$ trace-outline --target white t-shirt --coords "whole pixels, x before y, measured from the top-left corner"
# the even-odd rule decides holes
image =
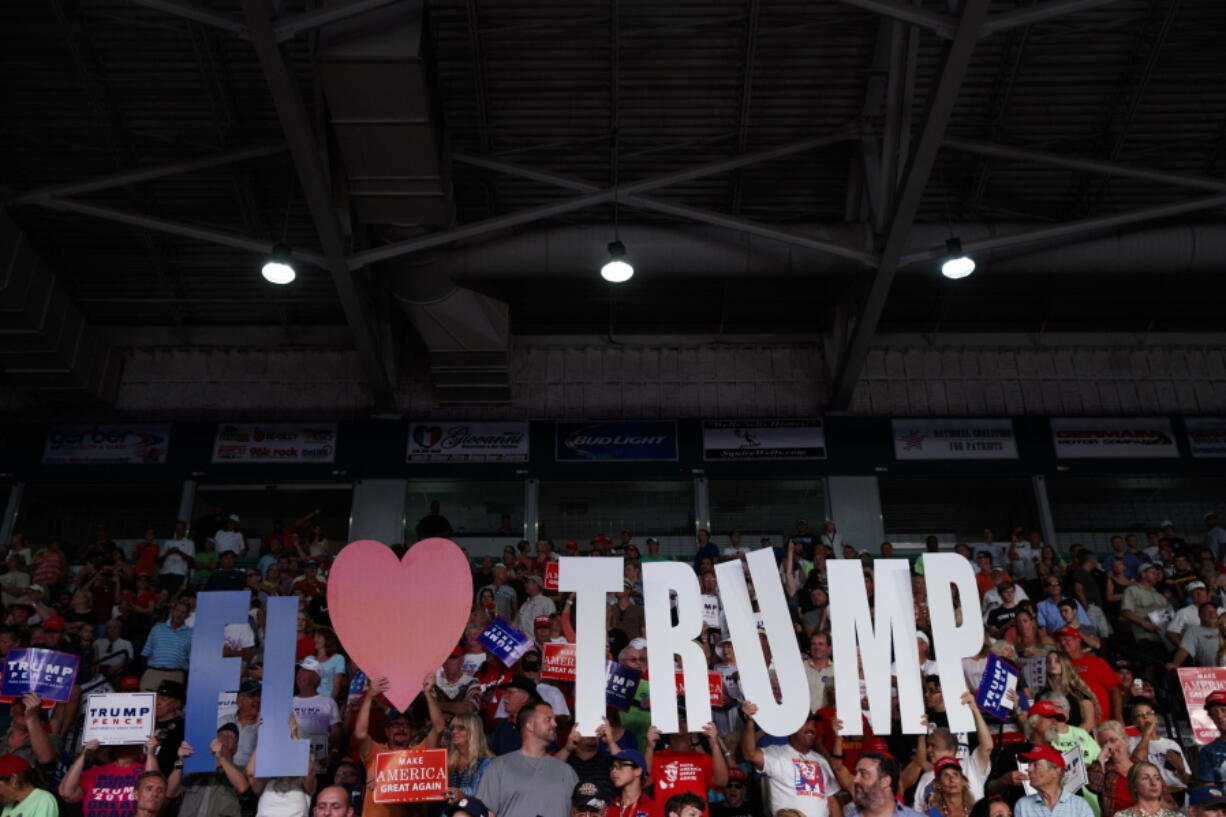
[[[286,791],[278,791],[269,786],[260,796],[257,807],[256,817],[306,817],[310,812],[310,797],[300,788],[291,789]]]
[[[134,648],[132,643],[125,639],[121,638],[112,643],[104,637],[95,640],[94,645],[99,661],[99,666],[107,668],[119,668],[127,661],[131,661],[134,657]]]
[[[294,696],[292,700],[292,710],[298,721],[299,733],[304,737],[310,734],[320,735],[328,733],[330,727],[341,722],[340,712],[336,702],[333,698],[318,694],[309,698]]]
[[[233,552],[237,554],[241,554],[244,543],[244,538],[241,531],[231,531],[222,529],[216,532],[213,537],[218,555],[225,552]]]
[[[1198,605],[1192,604],[1183,607],[1176,611],[1173,617],[1166,627],[1167,632],[1172,632],[1180,635],[1188,626],[1200,624]],[[1219,607],[1218,612],[1219,617],[1222,613],[1223,609]]]
[[[836,777],[826,760],[814,750],[803,754],[786,744],[763,747],[763,772],[768,779],[770,812],[775,813],[782,809],[795,809],[809,817],[828,817],[828,800],[840,791]]]
[[[159,554],[166,557],[162,563],[159,573],[165,575],[174,575],[187,576],[189,569],[186,559],[178,554],[165,556],[172,549],[177,549],[183,553],[194,557],[196,551],[194,542],[188,538],[168,539],[163,542]]]
[[[1158,767],[1167,786],[1179,789],[1187,787],[1175,774],[1166,767],[1166,755],[1168,751],[1173,750],[1183,759],[1184,767],[1189,768],[1181,747],[1177,742],[1168,738],[1160,738],[1149,742],[1147,756],[1149,762]],[[1140,742],[1140,737],[1131,737],[1128,744],[1130,754]]]

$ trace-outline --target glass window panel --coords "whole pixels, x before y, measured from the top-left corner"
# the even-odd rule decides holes
[[[182,490],[180,483],[141,484],[137,483],[111,483],[107,484],[29,484],[25,489],[15,531],[24,534],[27,542],[36,550],[44,546],[51,537],[60,537],[71,560],[79,556],[94,539],[94,527],[105,523],[111,540],[121,543],[140,539],[147,528],[152,527],[162,537],[172,535]]]
[[[405,542],[417,541],[416,529],[419,521],[430,513],[430,504],[437,500],[440,504],[439,514],[449,520],[454,536],[485,536],[498,535],[502,516],[507,514],[513,534],[517,539],[522,536],[523,524],[524,483],[520,481],[428,480],[409,481],[405,516],[406,520]]]
[[[936,535],[942,543],[962,542],[973,543],[982,542],[984,528],[993,528],[996,541],[1007,541],[1013,528],[1038,526],[1038,517],[1031,479],[1027,477],[888,477],[879,479],[880,498],[887,539],[896,545],[921,545],[927,535]],[[869,546],[874,552],[879,542]]]
[[[253,556],[257,552],[263,537],[271,532],[274,520],[281,520],[287,525],[317,510],[321,513],[313,521],[321,526],[323,535],[335,544],[333,552],[348,541],[349,523],[352,500],[352,484],[344,484],[312,486],[308,484],[199,486],[195,498],[191,523],[192,533],[198,547],[217,530],[213,522],[219,504],[221,515],[237,514],[241,519],[240,528],[247,537]],[[311,532],[307,530],[308,542]]]
[[[1177,533],[1190,542],[1200,542],[1204,531],[1203,515],[1210,511],[1226,512],[1226,477],[1144,476],[1082,476],[1058,475],[1047,479],[1047,489],[1058,541],[1064,547],[1076,542],[1100,551],[1108,550],[1111,535],[1134,532],[1139,534],[1167,520],[1175,522]]]
[[[825,483],[823,479],[712,479],[708,487],[713,534],[720,538],[733,531],[740,531],[744,536],[769,535],[776,542],[793,531],[795,522],[804,518],[813,530],[820,531],[826,515]],[[745,538],[742,543],[757,546],[757,539]]]
[[[540,513],[542,535],[559,542],[574,538],[584,545],[594,536],[601,533],[617,538],[620,531],[626,529],[633,531],[637,542],[641,544],[646,537],[687,537],[691,543],[694,529],[693,481],[674,480],[670,481],[556,481],[542,482],[540,488]]]

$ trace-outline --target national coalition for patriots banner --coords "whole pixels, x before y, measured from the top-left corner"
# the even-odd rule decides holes
[[[529,425],[525,422],[463,422],[422,421],[411,423],[407,447],[406,461],[410,463],[451,462],[527,462],[529,458]]]
[[[1054,418],[1050,420],[1056,454],[1060,458],[1178,458],[1179,451],[1169,418]]]
[[[47,465],[83,465],[162,464],[166,462],[170,437],[170,424],[93,424],[89,425],[54,425],[49,429],[45,443],[42,462]]]
[[[213,463],[245,463],[249,464],[281,462],[302,463],[331,463],[335,461],[337,441],[337,423],[332,423],[252,423],[248,424],[224,424],[217,427],[211,459]]]
[[[676,421],[604,421],[560,422],[556,424],[555,457],[558,462],[615,461],[674,461],[678,459],[678,434]]]
[[[912,419],[892,421],[894,449],[896,460],[1018,459],[1018,449],[1011,419]]]
[[[785,460],[826,458],[826,445],[823,421],[819,419],[798,420],[704,421],[702,435],[704,460]]]

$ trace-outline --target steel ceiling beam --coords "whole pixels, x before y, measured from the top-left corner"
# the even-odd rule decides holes
[[[1030,25],[1070,14],[1085,11],[1120,2],[1120,0],[1048,0],[990,16],[980,29],[979,36],[984,37],[1014,28]]]
[[[349,2],[335,3],[321,6],[311,10],[277,19],[273,25],[277,42],[284,42],[292,39],[302,33],[392,4],[401,0],[349,0]]]
[[[43,197],[29,203],[58,211],[70,212],[153,231],[169,234],[265,255],[270,252],[275,242],[247,237],[159,218],[147,215],[65,198]],[[320,255],[297,248],[292,251],[295,258],[325,269],[328,262]]]
[[[929,96],[928,107],[918,141],[908,163],[875,273],[839,368],[839,373],[834,386],[831,409],[845,411],[850,405],[853,391],[864,364],[924,192],[975,48],[978,32],[987,15],[990,0],[964,0],[957,32],[946,50],[937,82]]]
[[[227,15],[199,5],[188,0],[128,0],[131,4],[158,11],[223,30],[244,39],[248,39],[248,28],[242,22]]]
[[[1218,180],[1141,167],[1115,162],[1068,156],[1015,146],[990,143],[958,138],[947,138],[943,144],[945,148],[999,158],[1021,160],[1081,171],[1135,179],[1211,191],[1226,192],[1226,182]]]
[[[1171,204],[1063,223],[1013,234],[963,242],[963,249],[968,254],[1010,248],[1028,244],[1054,241],[1143,222],[1184,215],[1196,212],[1226,207],[1226,193],[1188,200]],[[945,247],[934,248],[902,256],[900,266],[944,258]]]
[[[364,370],[364,378],[377,405],[390,406],[394,399],[394,376],[390,350],[381,349],[378,339],[385,336],[378,326],[387,319],[380,319],[367,301],[346,259],[346,242],[341,223],[333,204],[331,189],[313,129],[296,80],[278,44],[275,31],[263,0],[243,0],[242,4],[252,44],[257,55],[293,159],[301,186],[323,249],[327,267]]]
[[[31,203],[43,198],[67,196],[104,190],[181,174],[272,155],[287,150],[284,143],[274,145],[256,146],[224,152],[194,160],[159,165],[112,174],[86,181],[49,186],[20,193],[0,203],[4,206]]]
[[[616,196],[620,201],[658,189],[790,155],[858,137],[860,130],[858,123],[852,123],[828,135],[789,143],[633,182],[614,188],[599,189],[565,200],[489,218],[399,242],[395,242],[353,254],[347,259],[351,270],[430,248],[553,217],[613,201]],[[464,156],[473,164],[485,157]],[[452,158],[459,161],[459,156],[453,153]],[[540,171],[543,180],[548,174]]]
[[[863,248],[824,240],[736,216],[688,206],[644,196],[634,195],[618,200],[631,207],[659,212],[744,233],[756,235],[858,261],[866,265],[875,265],[877,255]],[[453,159],[463,163],[584,193],[601,191],[599,186],[589,182],[492,158],[460,153],[451,155]]]
[[[1038,3],[986,17],[976,35],[981,38],[1012,29],[1120,2],[1120,0],[1048,0],[1048,2]],[[952,39],[959,26],[956,18],[899,0],[840,0],[845,4],[871,11],[881,15],[927,29],[944,39]]]

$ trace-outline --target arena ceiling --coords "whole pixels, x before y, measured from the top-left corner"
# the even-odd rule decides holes
[[[743,334],[824,335],[837,362],[830,408],[845,408],[873,337],[885,333],[1219,331],[1226,290],[1226,59],[1226,5],[1218,0],[928,0],[684,0],[341,0],[7,0],[0,8],[0,197],[27,250],[33,248],[76,327],[73,346],[31,304],[0,300],[12,344],[0,354],[8,382],[48,400],[107,397],[109,356],[82,352],[120,334],[130,343],[211,327],[241,344],[270,326],[303,337],[345,330],[378,403],[394,390],[399,356],[426,356],[443,402],[499,402],[512,338],[527,335]],[[263,256],[279,240],[295,248],[299,279],[279,289],[259,277]],[[980,264],[972,278],[949,282],[937,272],[945,240],[957,236]],[[596,275],[615,234],[625,242],[637,276],[619,287]],[[76,374],[59,380],[45,373],[56,364]]]

